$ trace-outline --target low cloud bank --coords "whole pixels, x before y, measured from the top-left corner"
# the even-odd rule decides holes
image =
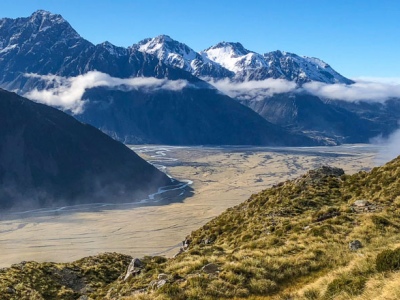
[[[241,100],[262,100],[277,94],[293,92],[307,92],[313,95],[334,100],[353,101],[383,102],[391,98],[400,98],[400,78],[373,78],[361,77],[355,79],[355,83],[351,85],[339,84],[327,84],[319,82],[309,82],[300,87],[296,83],[283,79],[268,79],[257,81],[234,82],[228,79],[218,80],[204,79],[223,93],[233,98]],[[25,74],[26,77],[41,80],[44,84],[44,89],[34,89],[23,95],[32,100],[71,111],[75,114],[81,113],[84,108],[85,99],[82,98],[86,90],[95,87],[106,87],[124,90],[145,90],[149,92],[162,89],[167,90],[178,91],[190,85],[186,80],[177,80],[159,79],[151,77],[121,78],[112,77],[107,74],[96,71],[92,71],[75,77],[64,77],[52,75]]]
[[[92,71],[85,74],[74,77],[64,77],[52,75],[25,74],[26,77],[39,79],[45,83],[45,90],[34,89],[23,95],[26,97],[35,101],[66,110],[70,110],[73,114],[78,114],[83,111],[85,101],[82,97],[86,90],[95,87],[106,87],[125,90],[137,90],[144,89],[150,92],[162,89],[165,90],[178,91],[188,86],[187,80],[177,80],[159,79],[151,77],[121,78],[111,77],[110,75],[96,71]]]
[[[319,82],[311,82],[303,85],[304,90],[312,94],[320,97],[338,100],[351,101],[383,102],[391,98],[400,97],[400,84],[398,84],[394,81],[390,81],[386,82],[375,79],[377,81],[370,81],[358,79],[353,85],[337,84],[327,84]]]
[[[234,82],[228,79],[218,80],[219,81],[211,80],[206,81],[225,94],[233,98],[243,100],[262,100],[275,94],[285,93],[295,91],[297,86],[296,83],[282,79],[273,79],[268,79],[263,80],[259,81]]]
[[[372,78],[363,77],[355,79],[355,83],[351,85],[341,84],[328,84],[320,82],[313,82],[305,83],[301,88],[293,82],[282,79],[269,79],[258,81],[254,81],[236,82],[225,79],[217,81],[213,80],[206,80],[212,85],[219,90],[231,97],[242,100],[260,100],[277,94],[291,92],[307,92],[318,97],[337,100],[352,101],[384,102],[391,98],[400,98],[400,78]]]

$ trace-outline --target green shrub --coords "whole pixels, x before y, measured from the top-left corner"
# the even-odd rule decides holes
[[[320,292],[318,290],[314,289],[309,289],[305,291],[303,295],[307,300],[315,300],[319,299],[320,295]]]
[[[327,289],[325,296],[325,298],[330,299],[334,297],[336,295],[342,292],[344,292],[350,295],[358,295],[362,294],[363,291],[366,283],[366,278],[364,277],[354,277],[345,276],[334,279],[328,286]]]
[[[258,280],[254,278],[250,280],[249,289],[252,294],[259,295],[265,295],[270,294],[277,291],[278,287],[276,283],[274,281],[266,279],[260,279]]]
[[[398,248],[394,250],[385,250],[378,254],[376,260],[376,269],[379,273],[380,272],[399,270],[400,268],[400,248]]]
[[[377,228],[381,230],[383,230],[387,227],[392,225],[392,223],[390,221],[383,217],[374,215],[373,217],[372,215],[372,221]]]

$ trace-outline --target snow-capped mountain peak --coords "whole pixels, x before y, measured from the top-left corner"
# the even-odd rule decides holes
[[[300,84],[310,81],[318,81],[328,83],[341,83],[350,84],[354,82],[344,77],[334,70],[325,62],[317,58],[297,55],[292,53],[277,50],[277,51],[270,52],[263,55],[265,60],[268,61],[268,65],[269,67],[267,71],[268,76],[275,78],[283,78],[291,81],[295,81]]]
[[[226,53],[232,56],[233,57],[237,57],[245,55],[252,52],[248,50],[244,48],[244,47],[241,43],[237,42],[227,42],[223,41],[205,50],[204,52],[211,53],[215,52],[216,53],[220,52],[221,53]]]
[[[160,60],[174,64],[177,64],[177,67],[182,68],[188,68],[189,63],[188,62],[197,58],[198,58],[198,54],[195,51],[184,44],[172,39],[169,35],[161,35],[153,38],[146,39],[138,43],[138,50],[146,53],[156,55]]]
[[[173,39],[167,35],[161,35],[154,38],[150,38],[140,41],[137,45],[133,45],[132,48],[148,54],[154,55],[161,61],[168,65],[185,70],[196,76],[203,77],[212,74],[219,78],[222,77],[228,77],[232,75],[230,72],[219,65],[202,56],[190,47]]]
[[[264,67],[266,66],[265,62],[262,56],[254,52],[250,51],[243,47],[243,45],[239,43],[225,42],[221,42],[216,45],[209,48],[201,52],[202,56],[214,62],[219,64],[225,68],[235,73],[237,75],[234,77],[248,77],[247,70],[252,69]]]

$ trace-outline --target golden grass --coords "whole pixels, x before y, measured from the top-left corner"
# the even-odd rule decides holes
[[[167,260],[155,257],[147,257],[143,259],[145,266],[140,275],[126,281],[116,278],[115,271],[126,268],[128,258],[119,257],[117,268],[109,255],[107,259],[85,258],[73,264],[94,290],[86,293],[94,299],[245,299],[306,299],[310,300],[327,299],[399,299],[399,274],[391,271],[381,273],[376,270],[376,256],[384,250],[397,248],[400,244],[400,157],[382,167],[373,169],[370,173],[361,172],[351,176],[341,175],[335,170],[312,171],[298,179],[286,182],[253,195],[245,202],[226,211],[190,235],[191,244],[188,250],[175,258]],[[53,295],[57,292],[61,300],[80,293],[71,288],[62,295],[62,282],[45,284],[42,279],[53,265],[45,265],[32,265],[32,268],[41,268],[43,272],[35,275],[42,286],[31,284],[25,280],[24,287],[33,289],[43,295]],[[373,210],[357,213],[351,204],[363,198],[372,204]],[[168,282],[159,289],[148,288],[161,272],[168,274]],[[213,262],[220,268],[217,274],[207,274],[201,271],[202,266]],[[12,269],[0,274],[0,278],[19,278],[24,272]],[[356,239],[364,246],[356,251],[350,251],[348,243]],[[67,267],[59,263],[58,268]],[[109,274],[107,267],[114,271]],[[5,289],[5,285],[0,284],[0,288]]]

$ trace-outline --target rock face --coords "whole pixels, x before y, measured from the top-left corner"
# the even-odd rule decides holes
[[[124,145],[112,139],[92,126],[83,124],[66,114],[56,109],[40,104],[35,103],[12,93],[0,89],[0,208],[33,208],[64,204],[86,203],[104,201],[133,201],[135,196],[144,196],[151,192],[157,191],[158,187],[171,184],[171,180],[164,174],[151,165],[147,163]]]

